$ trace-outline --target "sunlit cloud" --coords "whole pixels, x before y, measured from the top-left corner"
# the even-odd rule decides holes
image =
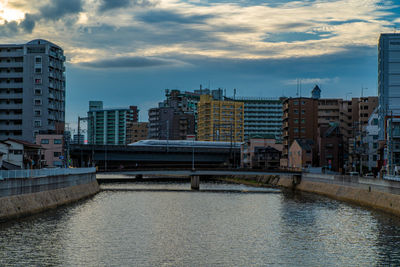
[[[274,59],[304,57],[313,57],[344,52],[350,47],[365,46],[376,46],[378,37],[381,32],[391,32],[398,19],[384,19],[393,16],[394,3],[382,5],[380,0],[349,0],[315,1],[288,1],[284,4],[253,1],[221,2],[170,0],[120,0],[116,1],[104,0],[64,0],[37,2],[25,0],[0,0],[0,31],[8,34],[0,37],[0,42],[13,38],[17,43],[40,37],[55,42],[64,48],[71,64],[91,61],[95,62],[112,57],[177,57],[188,55],[215,58],[250,59]],[[23,28],[19,31],[13,31],[17,27]]]

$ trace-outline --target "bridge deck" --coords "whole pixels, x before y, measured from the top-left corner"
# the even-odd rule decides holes
[[[98,180],[107,179],[131,179],[136,176],[140,175],[145,176],[185,176],[187,177],[195,175],[204,176],[230,176],[235,175],[246,176],[269,175],[280,175],[289,176],[298,175],[302,172],[292,172],[270,171],[245,171],[223,170],[199,170],[195,171],[187,170],[139,170],[137,171],[113,172],[97,172],[96,176]]]

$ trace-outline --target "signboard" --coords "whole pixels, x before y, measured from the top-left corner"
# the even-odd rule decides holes
[[[60,157],[59,155],[59,159],[63,160],[64,158],[65,157],[61,155]]]

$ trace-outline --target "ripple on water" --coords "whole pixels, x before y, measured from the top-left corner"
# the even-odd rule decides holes
[[[215,183],[202,183],[200,188],[208,190],[224,190],[224,192],[178,192],[189,188],[189,184],[121,184],[107,185],[105,189],[133,189],[124,191],[106,190],[85,201],[21,220],[0,225],[0,266],[186,266],[261,266],[272,265],[295,266],[349,266],[400,265],[400,227],[398,218],[389,216],[325,198],[306,194],[296,195],[289,193],[271,194],[271,189],[249,187],[241,185]],[[150,189],[147,191],[135,191],[135,189]]]

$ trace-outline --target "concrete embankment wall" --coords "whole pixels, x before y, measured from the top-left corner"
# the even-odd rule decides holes
[[[0,197],[0,221],[4,221],[15,218],[29,215],[86,198],[99,192],[99,186],[96,180],[95,173],[90,173],[86,174],[82,174],[66,175],[54,177],[26,178],[22,179],[8,179],[0,181],[0,191],[4,195]]]
[[[306,192],[315,193],[327,196],[331,198],[356,204],[363,206],[380,210],[400,216],[400,196],[399,192],[400,183],[396,182],[373,179],[349,178],[347,182],[345,179],[337,179],[341,177],[325,176],[322,178],[317,178],[316,175],[309,175],[305,174],[299,184],[294,185],[291,177],[286,177],[282,176],[276,184],[280,186]]]

